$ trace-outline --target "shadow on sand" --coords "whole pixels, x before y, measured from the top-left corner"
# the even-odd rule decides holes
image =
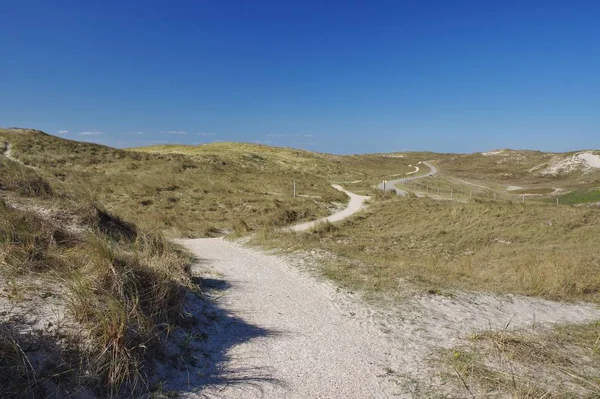
[[[218,392],[227,389],[229,397],[231,389],[246,393],[251,389],[260,392],[265,384],[283,385],[282,381],[272,377],[274,371],[269,368],[254,366],[254,360],[258,354],[249,353],[233,358],[229,352],[232,347],[257,339],[269,339],[282,333],[247,323],[244,319],[231,313],[219,306],[218,298],[228,290],[235,287],[235,282],[212,278],[194,277],[192,282],[200,288],[202,294],[191,291],[187,293],[185,312],[198,321],[193,327],[185,330],[180,329],[169,338],[170,351],[168,362],[161,365],[161,388],[169,391],[198,393],[202,397],[209,389],[211,397],[219,397]],[[208,261],[196,259],[194,264],[208,264]]]

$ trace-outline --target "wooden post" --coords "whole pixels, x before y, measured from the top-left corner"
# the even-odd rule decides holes
[[[293,197],[296,198],[296,183],[294,180],[293,185]]]
[[[526,202],[525,201],[525,196],[523,193],[522,198],[522,203]]]

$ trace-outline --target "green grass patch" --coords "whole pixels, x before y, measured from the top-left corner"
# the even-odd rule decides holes
[[[548,187],[541,187],[537,188],[526,188],[508,191],[509,194],[513,194],[518,195],[522,194],[539,195],[551,194],[555,191],[554,188]]]
[[[593,188],[591,189],[582,189],[573,191],[558,197],[561,204],[579,204],[596,202],[600,202],[600,188]]]

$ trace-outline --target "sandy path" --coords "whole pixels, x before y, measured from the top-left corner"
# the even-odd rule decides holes
[[[19,164],[24,166],[28,168],[36,170],[37,168],[33,166],[24,164],[22,161],[14,157],[12,153],[12,146],[10,142],[6,141],[6,148],[2,155],[3,155],[8,159]]]
[[[334,188],[347,194],[350,198],[348,206],[342,211],[315,221],[308,222],[292,226],[288,229],[296,232],[309,230],[310,229],[321,223],[330,222],[334,222],[342,220],[364,209],[364,202],[370,199],[370,197],[358,195],[348,191],[337,185],[333,185]]]
[[[365,308],[357,304],[350,304],[353,310],[348,310],[348,301],[341,307],[338,292],[330,283],[318,281],[280,258],[242,247],[222,239],[197,239],[179,241],[208,263],[212,278],[218,277],[232,285],[219,297],[214,299],[216,304],[237,318],[228,318],[219,326],[212,345],[221,348],[220,338],[236,343],[229,347],[216,373],[207,378],[208,386],[194,394],[190,393],[186,397],[254,398],[386,398],[390,387],[385,377],[387,364],[386,353],[389,346],[383,334],[371,323],[364,323]]]
[[[406,175],[411,175],[416,173],[419,172],[420,168],[417,166],[416,166],[414,171],[410,172],[407,172]]]
[[[223,314],[198,356],[206,356],[213,365],[201,369],[203,377],[189,383],[192,372],[172,388],[183,392],[189,398],[352,398],[424,397],[436,392],[443,392],[450,397],[463,397],[438,378],[441,364],[431,361],[439,349],[451,348],[462,342],[475,331],[504,328],[508,324],[513,328],[547,325],[555,323],[583,323],[600,319],[600,312],[595,305],[558,303],[536,298],[482,294],[455,293],[452,297],[424,294],[410,298],[401,303],[392,302],[376,305],[365,304],[357,294],[349,293],[318,276],[297,256],[293,258],[270,255],[223,239],[193,239],[179,241],[203,260],[192,271],[213,285],[216,280],[222,291],[208,295]]]
[[[437,168],[430,163],[425,161],[421,163],[430,168],[430,172],[424,175],[415,176],[392,180],[388,180],[385,184],[381,182],[378,186],[379,190],[391,191],[395,191],[397,195],[406,196],[407,192],[396,187],[394,187],[398,184],[404,184],[408,182],[427,177],[436,175],[438,173]]]

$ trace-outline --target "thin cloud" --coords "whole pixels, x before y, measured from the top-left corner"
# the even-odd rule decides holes
[[[318,144],[315,142],[293,142],[290,144],[300,146],[310,146]]]
[[[169,131],[168,130],[167,134],[178,135],[187,135],[188,133],[184,131],[180,131],[173,130]]]
[[[65,135],[69,133],[69,131],[67,130],[59,130],[58,129],[57,134]]]
[[[129,132],[125,134],[132,135],[143,135],[146,133],[142,132]]]
[[[314,137],[314,135],[312,134],[273,134],[271,133],[266,135],[268,137],[278,137],[282,138],[287,137]]]
[[[79,135],[87,136],[94,135],[102,135],[102,132],[86,131],[82,132],[80,132]]]
[[[200,133],[195,133],[195,135],[202,136],[212,136],[216,134],[214,133],[208,133],[198,132]]]

